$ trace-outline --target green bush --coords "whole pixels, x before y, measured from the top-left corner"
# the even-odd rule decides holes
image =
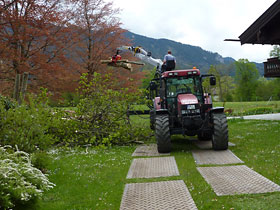
[[[49,168],[49,162],[50,158],[48,154],[46,152],[42,151],[37,151],[31,154],[31,161],[32,165],[44,173],[48,172],[47,171],[48,166]]]
[[[130,93],[128,89],[117,89],[116,91],[117,86],[111,77],[107,75],[103,77],[99,74],[95,73],[92,80],[88,82],[88,75],[82,75],[79,88],[81,95],[80,103],[77,106],[76,116],[79,122],[78,125],[77,132],[79,136],[76,143],[83,144],[100,145],[123,144],[145,135],[144,128],[132,127],[129,123],[127,116],[128,107],[132,104],[136,104],[142,101],[142,92],[134,93]]]
[[[66,92],[61,94],[61,99],[54,98],[50,98],[50,99],[49,103],[50,107],[75,107],[79,103],[80,97],[79,99],[79,94],[71,92]]]
[[[17,146],[21,150],[27,152],[32,152],[40,149],[43,150],[48,148],[52,145],[64,141],[64,138],[68,138],[73,132],[68,132],[69,128],[71,130],[73,121],[67,121],[67,113],[59,110],[54,110],[50,109],[47,105],[47,101],[44,96],[44,94],[41,94],[36,98],[30,96],[29,99],[28,104],[24,104],[13,109],[6,110],[4,104],[0,102],[0,145],[8,145]]]
[[[3,104],[5,109],[7,110],[11,108],[15,108],[16,106],[16,102],[9,98],[4,96],[0,95],[0,103],[1,103]]]
[[[0,209],[7,209],[15,207],[18,203],[19,205],[34,201],[38,197],[42,196],[43,192],[50,189],[54,187],[55,185],[49,181],[47,177],[38,169],[32,166],[30,159],[28,154],[24,152],[18,150],[14,152],[10,147],[4,147],[0,146]]]
[[[19,149],[28,152],[34,151],[38,149],[45,149],[54,142],[53,136],[47,133],[49,120],[51,113],[45,109],[37,106],[26,107],[28,106],[24,105],[16,108],[7,110],[2,121],[2,127],[0,135],[0,143],[3,145],[17,145]]]
[[[0,102],[0,145],[9,145],[16,146],[21,150],[27,152],[33,152],[39,150],[45,150],[54,145],[73,146],[79,145],[108,146],[112,144],[126,144],[132,141],[141,139],[149,135],[150,130],[145,128],[132,126],[129,122],[127,114],[129,107],[134,104],[139,104],[145,102],[142,92],[130,92],[129,89],[119,89],[117,83],[109,75],[103,76],[96,73],[91,81],[88,81],[88,74],[81,77],[79,90],[80,96],[80,101],[74,112],[70,113],[60,109],[55,109],[48,106],[47,89],[41,89],[42,93],[36,96],[29,96],[28,101],[23,104],[12,109],[6,110],[4,102]]]
[[[80,99],[78,94],[77,93],[67,92],[65,93],[63,93],[62,96],[64,100],[63,102],[63,106],[67,107],[71,106],[69,107],[77,106],[77,103],[78,105]]]

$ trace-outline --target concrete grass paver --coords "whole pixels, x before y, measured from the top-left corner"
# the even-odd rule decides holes
[[[194,143],[198,148],[203,149],[212,149],[212,141],[202,141],[196,140],[198,141],[194,141]],[[228,146],[235,146],[235,144],[230,142],[228,142]]]
[[[196,163],[198,165],[217,164],[217,165],[232,164],[244,163],[243,161],[239,159],[236,155],[229,150],[216,151],[212,150],[193,150],[192,153]]]
[[[122,199],[121,204],[120,210],[165,210],[177,209],[192,210],[196,210],[197,208],[183,180],[177,180],[173,181],[152,182],[146,183],[136,183],[126,184]]]
[[[179,172],[178,169],[175,159],[172,155],[171,157],[163,157],[145,158],[141,158],[133,159],[133,160],[127,175],[127,179],[136,178],[149,178],[164,177],[175,176],[179,176]]]
[[[197,168],[208,184],[210,184],[214,191],[218,196],[230,195],[243,194],[251,194],[273,192],[280,191],[280,186],[266,178],[244,165],[239,165],[237,166],[230,166],[208,167],[199,167]]]
[[[144,145],[138,146],[132,155],[133,156],[135,157],[140,156],[157,156],[166,155],[170,155],[170,153],[158,153],[157,146],[157,144],[152,144],[148,145]]]
[[[120,209],[123,210],[157,209],[161,210],[178,209],[197,209],[192,197],[183,180],[168,181],[141,183],[134,183],[126,184],[121,203]],[[198,167],[197,169],[208,184],[210,184],[214,191],[219,196],[264,193],[280,191],[280,186],[266,178],[244,165],[237,165],[233,166]],[[138,178],[153,178],[162,177],[179,176],[179,172],[174,156],[167,157],[137,158],[133,160],[127,175],[127,179]],[[212,150],[212,141],[203,141],[193,140],[194,144],[201,150],[193,150],[192,153],[197,165],[217,164],[216,165],[245,163],[229,150],[219,151]],[[171,155],[158,153],[156,144],[138,146],[131,156],[152,156]],[[229,142],[229,146],[235,146],[235,144]]]

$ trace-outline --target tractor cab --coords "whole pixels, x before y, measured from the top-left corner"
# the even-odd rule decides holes
[[[175,105],[176,107],[176,112],[177,110],[178,112],[182,105],[189,104],[197,104],[202,102],[203,100],[203,94],[201,82],[201,78],[196,71],[196,74],[189,75],[175,76],[168,75],[164,80],[163,85],[165,85],[164,89],[166,89],[167,108],[169,109],[174,107]],[[178,115],[182,115],[179,111]]]
[[[216,83],[215,77],[212,75],[201,75],[199,69],[193,68],[195,69],[183,70],[179,70],[169,71],[162,73],[161,78],[160,90],[161,96],[161,101],[164,101],[162,108],[168,109],[170,111],[175,111],[177,116],[180,116],[186,114],[201,114],[197,109],[199,108],[205,110],[212,108],[212,103],[210,94],[204,93],[203,92],[202,80],[204,76],[205,77],[210,76],[210,85],[215,85]],[[196,107],[196,110],[188,110],[187,112],[183,112],[179,111],[187,107],[187,108]],[[187,105],[197,105],[195,106],[185,106]]]

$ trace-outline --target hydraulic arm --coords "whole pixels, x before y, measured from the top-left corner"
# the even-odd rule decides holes
[[[145,62],[154,66],[157,67],[158,70],[160,70],[162,65],[163,65],[163,61],[160,59],[156,59],[152,57],[150,52],[145,51],[142,47],[124,46],[120,46],[122,47],[117,48],[118,50],[131,52],[134,56]]]

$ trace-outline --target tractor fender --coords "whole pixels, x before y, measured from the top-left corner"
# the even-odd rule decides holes
[[[168,110],[166,109],[160,109],[156,110],[156,115],[169,114]]]
[[[210,112],[211,114],[214,113],[223,113],[224,111],[224,107],[213,107],[215,108],[211,108]]]
[[[224,107],[213,107],[215,108],[211,108],[210,113],[210,121],[212,124],[213,118],[213,114],[220,113],[224,113]]]

